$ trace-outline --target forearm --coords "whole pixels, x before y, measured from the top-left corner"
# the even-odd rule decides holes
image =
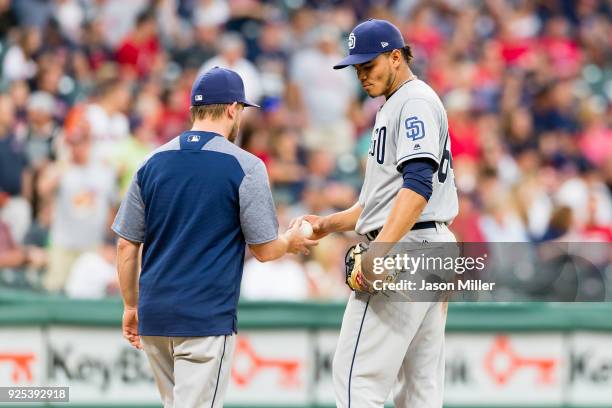
[[[261,262],[265,262],[274,260],[279,258],[286,254],[288,249],[288,240],[285,234],[281,234],[275,240],[262,244],[249,245],[252,254]]]
[[[119,237],[117,256],[117,265],[119,285],[125,308],[136,308],[138,304],[139,259],[139,254],[140,244],[131,242]]]
[[[301,253],[307,255],[309,252],[308,247],[316,245],[316,241],[306,238],[304,234],[300,229],[299,226],[293,226],[282,234],[275,240],[261,244],[249,244],[249,249],[256,259],[262,262],[272,261],[279,258],[288,253],[296,254]]]
[[[359,218],[363,209],[357,201],[353,206],[346,210],[339,212],[335,213],[325,217],[325,223],[326,227],[328,233],[335,232],[353,231]]]
[[[32,202],[33,188],[33,177],[32,170],[27,170],[23,172],[22,177],[22,193],[23,197],[27,199],[28,201]]]
[[[12,268],[21,266],[26,262],[27,256],[25,248],[16,248],[0,253],[0,267]]]
[[[400,241],[402,237],[408,233],[416,222],[425,207],[427,202],[423,196],[407,188],[401,188],[396,197],[390,214],[387,219],[381,231],[374,242],[394,243]]]
[[[362,270],[367,280],[380,279],[380,277],[372,274],[372,266],[375,258],[384,257],[393,246],[397,242],[410,231],[427,203],[424,197],[417,193],[407,188],[401,188],[394,201],[392,209],[382,229],[376,238],[370,245],[369,250],[363,259],[362,264]],[[373,243],[377,243],[377,245],[371,245]]]
[[[60,176],[58,168],[54,165],[51,165],[43,171],[41,176],[40,176],[36,186],[38,191],[40,195],[44,197],[48,197],[52,195],[55,191],[59,183]]]

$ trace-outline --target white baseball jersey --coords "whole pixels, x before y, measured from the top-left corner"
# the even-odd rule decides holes
[[[432,194],[417,222],[426,221],[436,221],[450,223],[458,213],[458,202],[454,178],[446,112],[437,94],[423,81],[416,79],[404,84],[386,101],[377,114],[369,151],[364,182],[359,198],[359,202],[363,209],[356,226],[356,233],[363,234],[383,227],[390,213],[396,196],[403,184],[403,177],[398,168],[408,160],[419,158],[430,158],[438,165],[433,177]]]

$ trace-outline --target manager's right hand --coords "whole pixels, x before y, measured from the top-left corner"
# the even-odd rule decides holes
[[[295,254],[300,253],[307,255],[310,253],[309,247],[318,245],[317,240],[313,239],[306,238],[300,228],[301,223],[293,223],[293,225],[283,234],[288,243],[287,252]]]

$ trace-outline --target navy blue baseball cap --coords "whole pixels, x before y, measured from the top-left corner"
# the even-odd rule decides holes
[[[243,104],[244,106],[259,107],[259,105],[249,102],[245,99],[244,85],[241,77],[234,71],[227,69],[218,67],[214,67],[197,78],[192,86],[191,97],[191,106],[198,106],[216,104],[230,104],[236,102]]]
[[[350,34],[348,40],[349,55],[333,67],[335,69],[341,69],[351,65],[364,63],[376,58],[379,54],[394,50],[403,48],[405,44],[402,34],[396,26],[385,20],[370,19],[356,26]]]

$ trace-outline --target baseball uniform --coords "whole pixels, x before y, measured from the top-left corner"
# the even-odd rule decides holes
[[[265,167],[262,161],[214,132],[187,131],[155,151],[136,173],[113,225],[113,231],[130,241],[143,243],[138,311],[140,335],[164,403],[164,407],[221,407],[229,376],[235,334],[237,330],[236,312],[246,244],[266,243],[277,238],[278,225]]]
[[[432,302],[391,302],[384,296],[353,292],[348,302],[334,359],[333,375],[338,407],[380,408],[393,390],[396,408],[442,407],[444,381],[444,333],[446,318],[446,303]],[[400,242],[406,243],[437,242],[454,242],[455,238],[446,225],[457,215],[458,204],[450,153],[450,144],[446,114],[441,102],[433,90],[421,80],[415,79],[404,84],[389,98],[378,112],[372,135],[364,182],[359,200],[363,209],[355,230],[365,236],[382,228],[391,211],[394,200],[403,183],[402,175],[398,168],[407,161],[419,158],[429,158],[435,162],[437,169],[433,177],[432,194],[416,224],[417,228],[407,233]]]

